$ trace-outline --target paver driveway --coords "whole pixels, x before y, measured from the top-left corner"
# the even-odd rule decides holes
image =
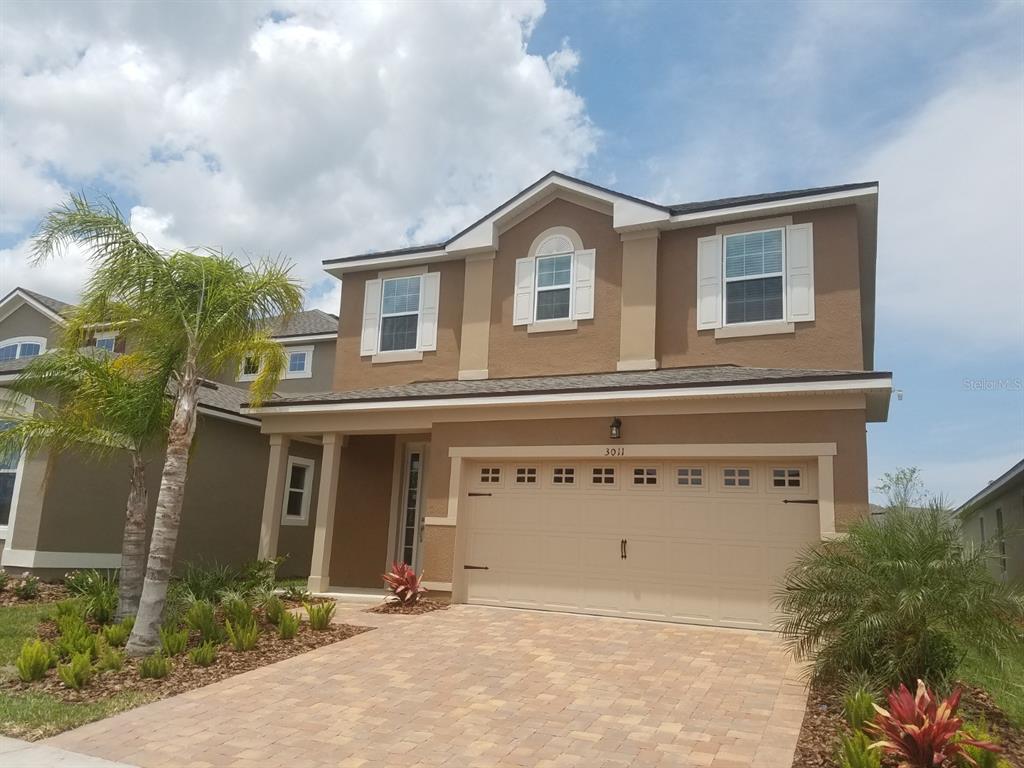
[[[266,768],[317,766],[538,766],[739,766],[790,767],[806,698],[795,666],[772,634],[466,606],[414,617],[369,615],[351,604],[339,611],[338,620],[379,626],[372,632],[60,735],[50,741],[54,746],[144,766],[248,766]]]

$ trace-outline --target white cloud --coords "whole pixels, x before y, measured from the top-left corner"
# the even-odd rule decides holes
[[[932,101],[853,171],[853,178],[876,178],[880,181],[878,271],[878,322],[894,334],[925,334],[947,342],[936,346],[936,354],[958,355],[957,348],[965,342],[972,353],[1008,345],[1020,350],[1024,342],[1024,142],[1024,80],[1018,75],[1000,77],[987,73],[960,79]]]
[[[1007,452],[991,453],[983,456],[942,460],[938,459],[922,459],[918,456],[911,457],[903,466],[917,466],[921,471],[922,481],[927,492],[932,495],[940,495],[952,506],[958,506],[989,484],[1021,459],[1020,450],[1011,450]],[[872,501],[884,504],[884,498],[874,490],[880,481],[882,472],[871,478]]]
[[[249,3],[203,4],[196,19],[165,4],[19,4],[5,19],[4,38],[19,41],[0,53],[0,95],[6,106],[4,164],[29,169],[37,186],[49,184],[52,170],[70,187],[99,186],[137,203],[132,222],[159,244],[210,245],[243,255],[286,254],[296,261],[298,275],[314,289],[309,300],[323,306],[338,290],[319,268],[323,258],[445,237],[552,168],[578,173],[595,150],[597,137],[581,98],[564,82],[579,58],[566,44],[549,59],[526,53],[528,36],[544,8],[540,2],[455,4],[283,3],[274,5]],[[7,188],[0,190],[0,207],[27,210],[18,217],[35,217],[53,193],[32,195],[44,203],[21,204]],[[5,282],[24,277],[9,267],[0,277]],[[20,243],[4,255],[10,261],[26,249]]]

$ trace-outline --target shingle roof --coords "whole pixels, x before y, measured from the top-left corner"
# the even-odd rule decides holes
[[[283,325],[278,317],[271,321],[271,333],[276,338],[332,333],[336,334],[338,329],[338,318],[319,309],[297,312]]]
[[[69,310],[73,308],[74,305],[57,299],[22,287],[21,290],[52,311],[63,316]]]
[[[333,392],[309,393],[287,397],[276,396],[264,404],[265,408],[302,404],[352,403],[383,401],[508,395],[667,389],[744,384],[868,379],[889,376],[888,372],[767,368],[722,365],[713,366],[663,369],[651,371],[602,373],[477,380],[453,380],[418,382],[404,385]]]
[[[876,186],[878,182],[873,181],[820,187],[809,188],[743,196],[731,197],[676,204],[668,207],[672,215],[710,211],[718,209],[761,203],[780,201],[788,199],[847,191]]]

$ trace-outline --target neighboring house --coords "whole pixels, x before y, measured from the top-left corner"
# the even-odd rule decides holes
[[[980,545],[987,545],[991,550],[990,569],[995,577],[1005,581],[1024,582],[1024,460],[1023,459],[965,502],[957,511],[962,521],[964,536],[970,541]]]
[[[118,566],[128,483],[128,459],[97,462],[74,454],[51,455],[48,450],[9,458],[0,463],[0,565],[10,572],[31,571],[51,577],[76,568],[113,568]],[[201,387],[198,424],[186,489],[177,560],[205,560],[236,564],[253,559],[257,550],[263,498],[262,478],[267,474],[268,438],[260,433],[260,418],[239,413],[248,393],[245,375],[233,370]],[[56,345],[70,305],[19,287],[0,300],[0,384],[15,379],[33,357]],[[297,314],[286,326],[275,325],[271,332],[284,344],[290,361],[280,391],[294,393],[320,386],[333,376],[337,318],[314,310]],[[281,573],[308,575],[312,542],[312,521],[308,518],[289,517],[280,550],[290,554]],[[98,330],[88,343],[116,354],[124,351],[127,339],[113,331]],[[291,450],[299,466],[312,468],[321,456],[317,442],[296,441]],[[155,508],[163,459],[162,451],[154,451],[147,466],[151,513]]]
[[[320,393],[283,396],[242,413],[259,419],[271,440],[259,553],[269,557],[282,550],[282,519],[300,512],[316,519],[309,582],[312,591],[380,587],[380,573],[393,558],[413,564],[429,588],[463,602],[756,628],[770,627],[774,588],[798,551],[868,515],[866,423],[887,420],[892,375],[873,370],[877,188],[874,182],[668,206],[648,202],[552,172],[446,242],[327,260],[325,270],[344,282],[333,384]],[[292,446],[309,438],[322,441],[322,462],[296,480]]]

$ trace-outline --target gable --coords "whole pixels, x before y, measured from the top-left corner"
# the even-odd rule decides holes
[[[21,301],[19,306],[8,312],[0,319],[0,342],[7,339],[25,337],[42,337],[48,339],[48,346],[56,340],[60,331],[59,327],[52,320],[30,304]]]

